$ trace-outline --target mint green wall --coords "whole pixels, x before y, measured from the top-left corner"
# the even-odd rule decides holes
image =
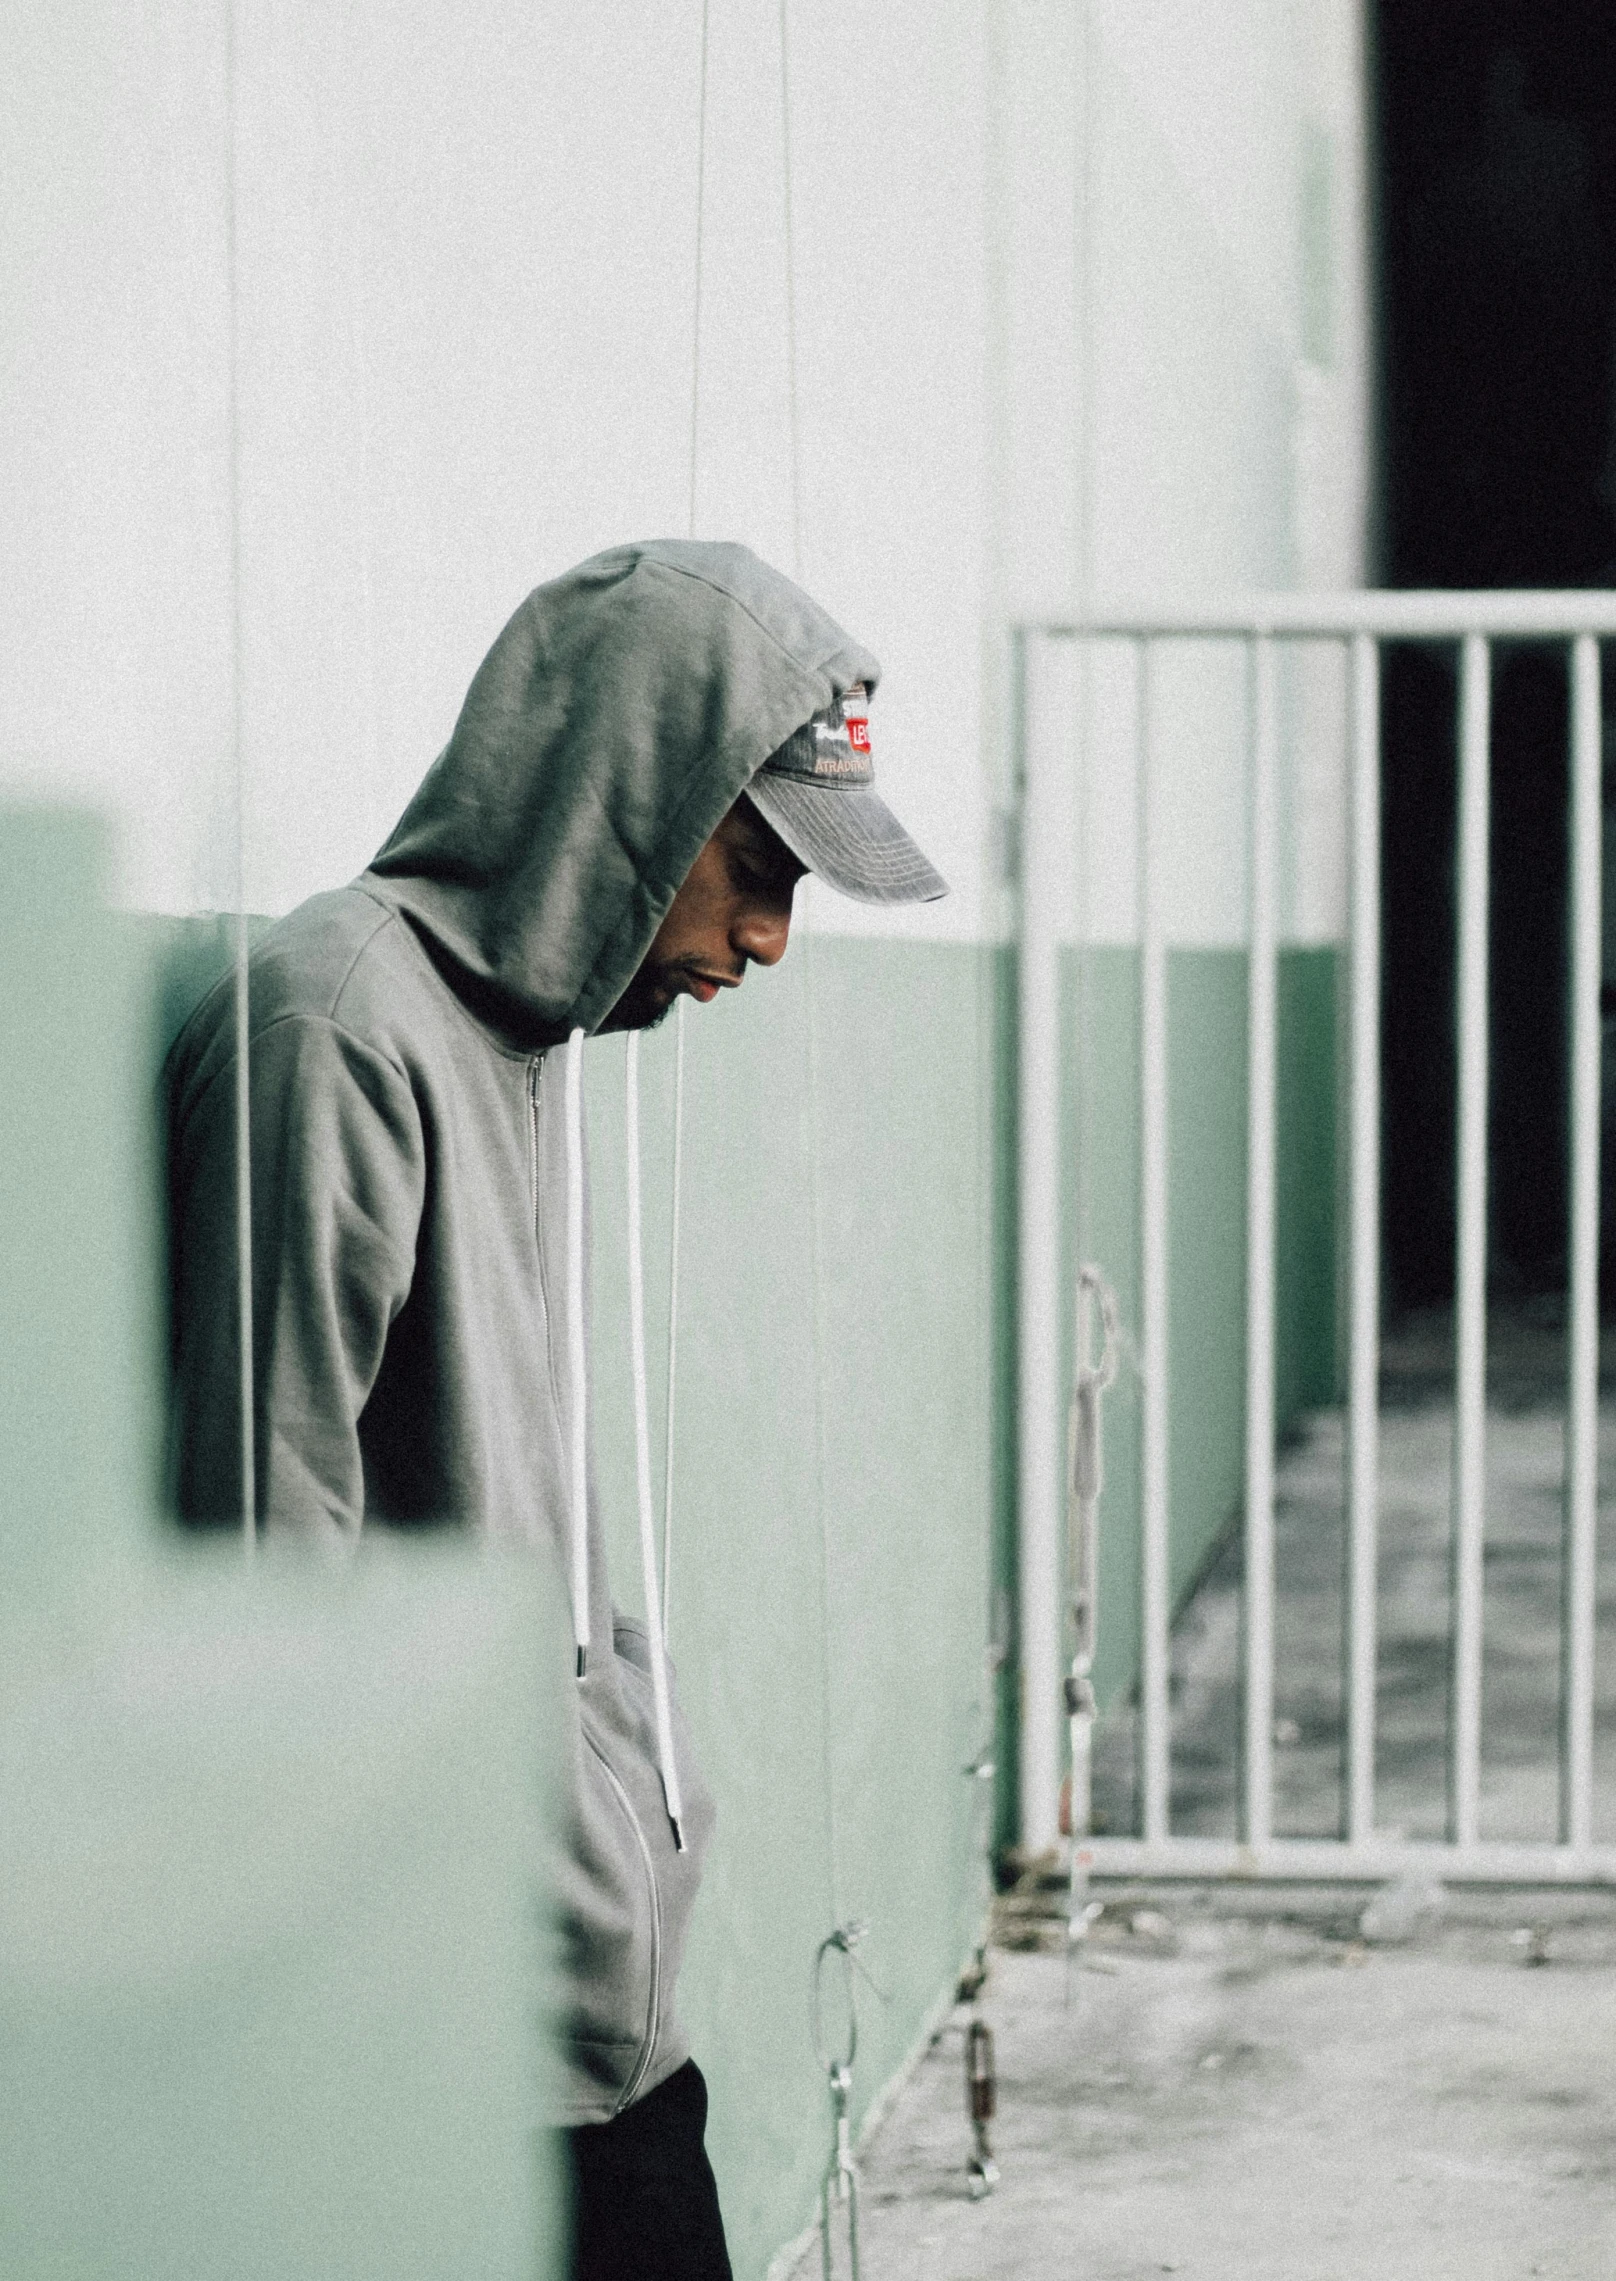
[[[88,1566],[136,1557],[150,1510],[159,1438],[155,1228],[146,1201],[152,1191],[151,1126],[138,1107],[150,1079],[144,965],[103,901],[105,846],[92,819],[72,812],[0,809],[0,1309],[0,1607],[14,1605],[20,1585],[52,1593]]]
[[[1175,949],[1168,960],[1169,1330],[1169,1492],[1172,1595],[1180,1605],[1239,1506],[1243,1481],[1247,962],[1243,950]],[[1140,1323],[1139,960],[1132,947],[1069,952],[1063,970],[1065,1211],[1062,1244],[1067,1289],[1080,1259],[1097,1261],[1113,1283],[1135,1352],[1106,1402],[1096,1685],[1102,1708],[1116,1705],[1137,1680],[1139,1657],[1140,1384],[1136,1364]],[[1282,949],[1278,977],[1276,1408],[1281,1427],[1303,1409],[1336,1400],[1337,951],[1326,946]],[[998,1828],[1006,1840],[1016,1828],[1013,1784],[1001,1785]],[[1001,1754],[1014,1765],[1014,1701],[1001,1723]],[[1000,1567],[1010,1566],[1014,1547],[1001,1537]]]
[[[740,2281],[753,2281],[808,2217],[829,2147],[829,2109],[807,2031],[813,1951],[840,1915],[869,1920],[865,1961],[888,2001],[862,1990],[856,2102],[861,2113],[911,2050],[974,1939],[984,1905],[987,1797],[962,1771],[990,1736],[987,1633],[989,1521],[996,1493],[995,1058],[1002,1044],[1002,957],[970,948],[819,939],[688,1023],[684,1239],[672,1637],[680,1690],[721,1815],[683,1986],[684,2010],[713,2093],[711,2141]],[[596,1434],[618,1600],[640,1605],[626,1334],[621,1041],[589,1047],[598,1392]],[[672,1024],[642,1045],[654,1448],[660,1483]],[[819,1168],[823,1443],[815,1426],[812,1201]],[[828,1574],[820,1557],[821,1449]]]

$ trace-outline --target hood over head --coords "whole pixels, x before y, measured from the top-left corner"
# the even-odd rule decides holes
[[[627,987],[702,846],[766,759],[811,718],[860,682],[873,691],[880,667],[804,593],[741,545],[671,540],[612,548],[533,592],[510,620],[474,677],[452,736],[365,877],[411,921],[475,1006],[522,1043],[552,1044],[575,1027],[595,1031]]]

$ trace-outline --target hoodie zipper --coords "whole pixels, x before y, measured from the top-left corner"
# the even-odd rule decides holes
[[[528,1128],[531,1218],[536,1247],[538,1242],[539,1185],[539,1096],[541,1061],[536,1055],[528,1063],[529,1124]]]
[[[546,1361],[556,1418],[564,1447],[565,1433],[560,1423],[563,1413],[553,1342],[548,1329],[555,1319],[551,1300],[540,1217],[540,1106],[542,1057],[536,1056],[529,1061],[529,1142],[532,1225],[546,1325]]]
[[[651,1918],[650,1986],[646,2029],[641,2050],[615,2111],[619,2113],[631,2103],[651,2065],[656,2046],[660,2011],[662,1934],[659,1892],[649,1843],[625,1786],[591,1735],[584,1729],[583,1738],[602,1769],[630,1826],[641,1860],[649,1898]],[[540,1224],[540,1098],[542,1059],[536,1055],[529,1061],[529,1149],[533,1231],[547,1326],[552,1318]],[[561,1410],[552,1339],[546,1337],[547,1364],[558,1420]]]

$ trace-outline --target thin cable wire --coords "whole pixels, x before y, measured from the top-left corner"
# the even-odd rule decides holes
[[[669,1642],[671,1623],[671,1568],[673,1537],[675,1438],[681,1220],[686,998],[681,994],[674,1005],[675,1045],[665,1408],[661,1609],[664,1649]],[[687,536],[695,538],[696,520],[701,365],[701,332],[710,0],[702,0],[700,49],[691,400],[689,451]]]
[[[840,1925],[842,1891],[833,1738],[834,1685],[831,1658],[831,1550],[829,1534],[823,1365],[823,1253],[819,1139],[820,1131],[814,940],[811,928],[803,928],[806,1065],[805,1103],[809,1165],[811,1363],[821,1630],[822,1753],[825,1800],[825,1835],[832,1924]],[[802,579],[802,457],[799,419],[788,0],[778,0],[787,366],[793,575]]]
[[[825,1833],[831,1923],[840,1926],[842,1890],[834,1745],[834,1685],[831,1644],[831,1553],[827,1489],[827,1463],[824,1388],[824,1280],[821,1181],[816,972],[813,933],[803,933],[803,949],[807,1080],[805,1094],[808,1153],[808,1199],[810,1230],[810,1346],[814,1447],[814,1484],[818,1542],[821,1649],[821,1747],[825,1802]]]
[[[803,563],[801,453],[798,382],[798,367],[789,46],[788,0],[779,0],[779,37],[787,372],[793,576],[800,582]]]
[[[696,534],[696,519],[701,360],[701,328],[704,237],[705,175],[710,0],[703,0],[701,15],[700,63],[699,76],[694,287],[687,535],[693,539]]]
[[[228,335],[227,358],[227,440],[229,471],[229,581],[231,636],[231,734],[234,853],[235,1196],[242,1525],[243,1547],[250,1558],[256,1546],[256,1472],[253,1345],[249,1033],[250,1029],[249,938],[246,905],[246,852],[242,653],[240,366],[237,151],[238,140],[235,0],[223,0],[223,57],[225,133],[224,208]]]
[[[1092,599],[1094,495],[1093,447],[1095,430],[1094,284],[1096,168],[1095,151],[1098,117],[1096,86],[1098,65],[1093,0],[1082,0],[1078,23],[1081,84],[1079,103],[1080,152],[1077,173],[1077,212],[1074,249],[1076,273],[1078,414],[1075,442],[1075,568],[1079,615],[1086,615]]]
[[[1084,0],[1077,19],[1080,48],[1079,152],[1074,252],[1077,317],[1078,414],[1076,432],[1074,581],[1079,617],[1086,616],[1092,599],[1094,382],[1093,331],[1094,168],[1096,47],[1093,24],[1093,0]],[[1074,1028],[1081,1071],[1089,1069],[1094,1014],[1089,925],[1091,900],[1087,860],[1090,795],[1089,772],[1094,739],[1094,645],[1081,642],[1076,655],[1077,732],[1074,775],[1077,876],[1074,900],[1078,947],[1074,978]],[[1079,1259],[1088,1256],[1093,1187],[1090,1137],[1080,1123],[1073,1182],[1076,1211],[1076,1248]],[[1084,1083],[1079,1097],[1086,1102],[1090,1091]]]
[[[358,435],[358,497],[356,518],[366,707],[365,740],[367,783],[374,790],[380,790],[380,740],[373,529],[371,507],[374,460],[366,294],[376,264],[370,256],[369,212],[360,190],[360,170],[350,154],[340,178],[348,212],[349,270],[347,301],[349,357]],[[354,87],[368,86],[365,58],[355,51],[358,35],[352,21],[345,18],[342,35],[342,65]]]

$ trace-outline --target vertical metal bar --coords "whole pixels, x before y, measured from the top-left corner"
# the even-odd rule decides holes
[[[1351,644],[1352,827],[1351,880],[1350,1205],[1350,1349],[1348,1449],[1347,1744],[1345,1834],[1351,1843],[1368,1843],[1374,1832],[1377,1645],[1380,1160],[1380,833],[1379,646],[1374,636],[1355,635]]]
[[[1562,1843],[1581,1848],[1591,1844],[1597,1508],[1598,1294],[1602,920],[1601,708],[1599,643],[1593,636],[1578,636],[1572,647],[1571,804],[1572,945],[1571,968],[1571,1201],[1570,1336],[1565,1511],[1560,1832]]]
[[[1139,897],[1141,944],[1141,1247],[1143,1395],[1141,1594],[1141,1832],[1148,1842],[1168,1836],[1170,1785],[1169,1683],[1168,1322],[1167,962],[1160,908],[1159,803],[1155,797],[1151,714],[1152,652],[1148,641],[1137,642],[1137,774],[1139,809]]]
[[[1453,1473],[1453,1616],[1449,1826],[1455,1844],[1474,1845],[1478,1836],[1485,1503],[1486,1257],[1488,1078],[1488,929],[1490,660],[1487,639],[1471,634],[1462,644],[1460,697],[1458,1000],[1459,1061],[1455,1439]]]
[[[1073,1411],[1068,1430],[1068,1597],[1073,1617],[1073,1652],[1068,1683],[1070,1750],[1070,1832],[1073,1840],[1074,1894],[1081,1884],[1080,1842],[1091,1835],[1094,1702],[1092,1680],[1097,1621],[1098,1548],[1098,1498],[1102,1468],[1098,1400],[1089,1412],[1095,1445],[1085,1455],[1081,1443],[1085,1421],[1076,1399],[1091,1365],[1094,1286],[1080,1270],[1076,1294],[1074,1330]],[[1110,1323],[1105,1327],[1108,1344],[1112,1335]]]
[[[243,715],[243,614],[240,377],[241,355],[238,205],[239,141],[236,3],[227,0],[223,12],[226,151],[224,210],[228,302],[227,381],[229,492],[229,579],[231,646],[231,738],[235,876],[233,953],[235,1206],[241,1526],[244,1548],[251,1557],[257,1539],[251,1151],[250,1147],[250,1012],[246,858],[246,778]]]
[[[244,1549],[250,1557],[255,1551],[257,1535],[251,1142],[249,947],[247,917],[243,907],[235,913],[233,999],[235,1050],[234,1120],[236,1272],[241,1530]]]
[[[1250,851],[1250,917],[1248,963],[1248,1048],[1245,1495],[1244,1538],[1244,1740],[1242,1835],[1252,1845],[1266,1844],[1272,1829],[1273,1639],[1274,1607],[1274,1443],[1275,1145],[1277,1042],[1275,875],[1275,679],[1273,642],[1260,634],[1249,645],[1251,694]]]
[[[1058,1127],[1059,1102],[1058,924],[1061,869],[1054,794],[1059,747],[1050,733],[1048,689],[1051,644],[1018,631],[1015,646],[1021,803],[1021,882],[1018,991],[1018,1331],[1019,1377],[1018,1516],[1020,1672],[1020,1827],[1023,1846],[1036,1854],[1054,1845],[1058,1839],[1060,1640],[1058,1549],[1060,1456]]]

